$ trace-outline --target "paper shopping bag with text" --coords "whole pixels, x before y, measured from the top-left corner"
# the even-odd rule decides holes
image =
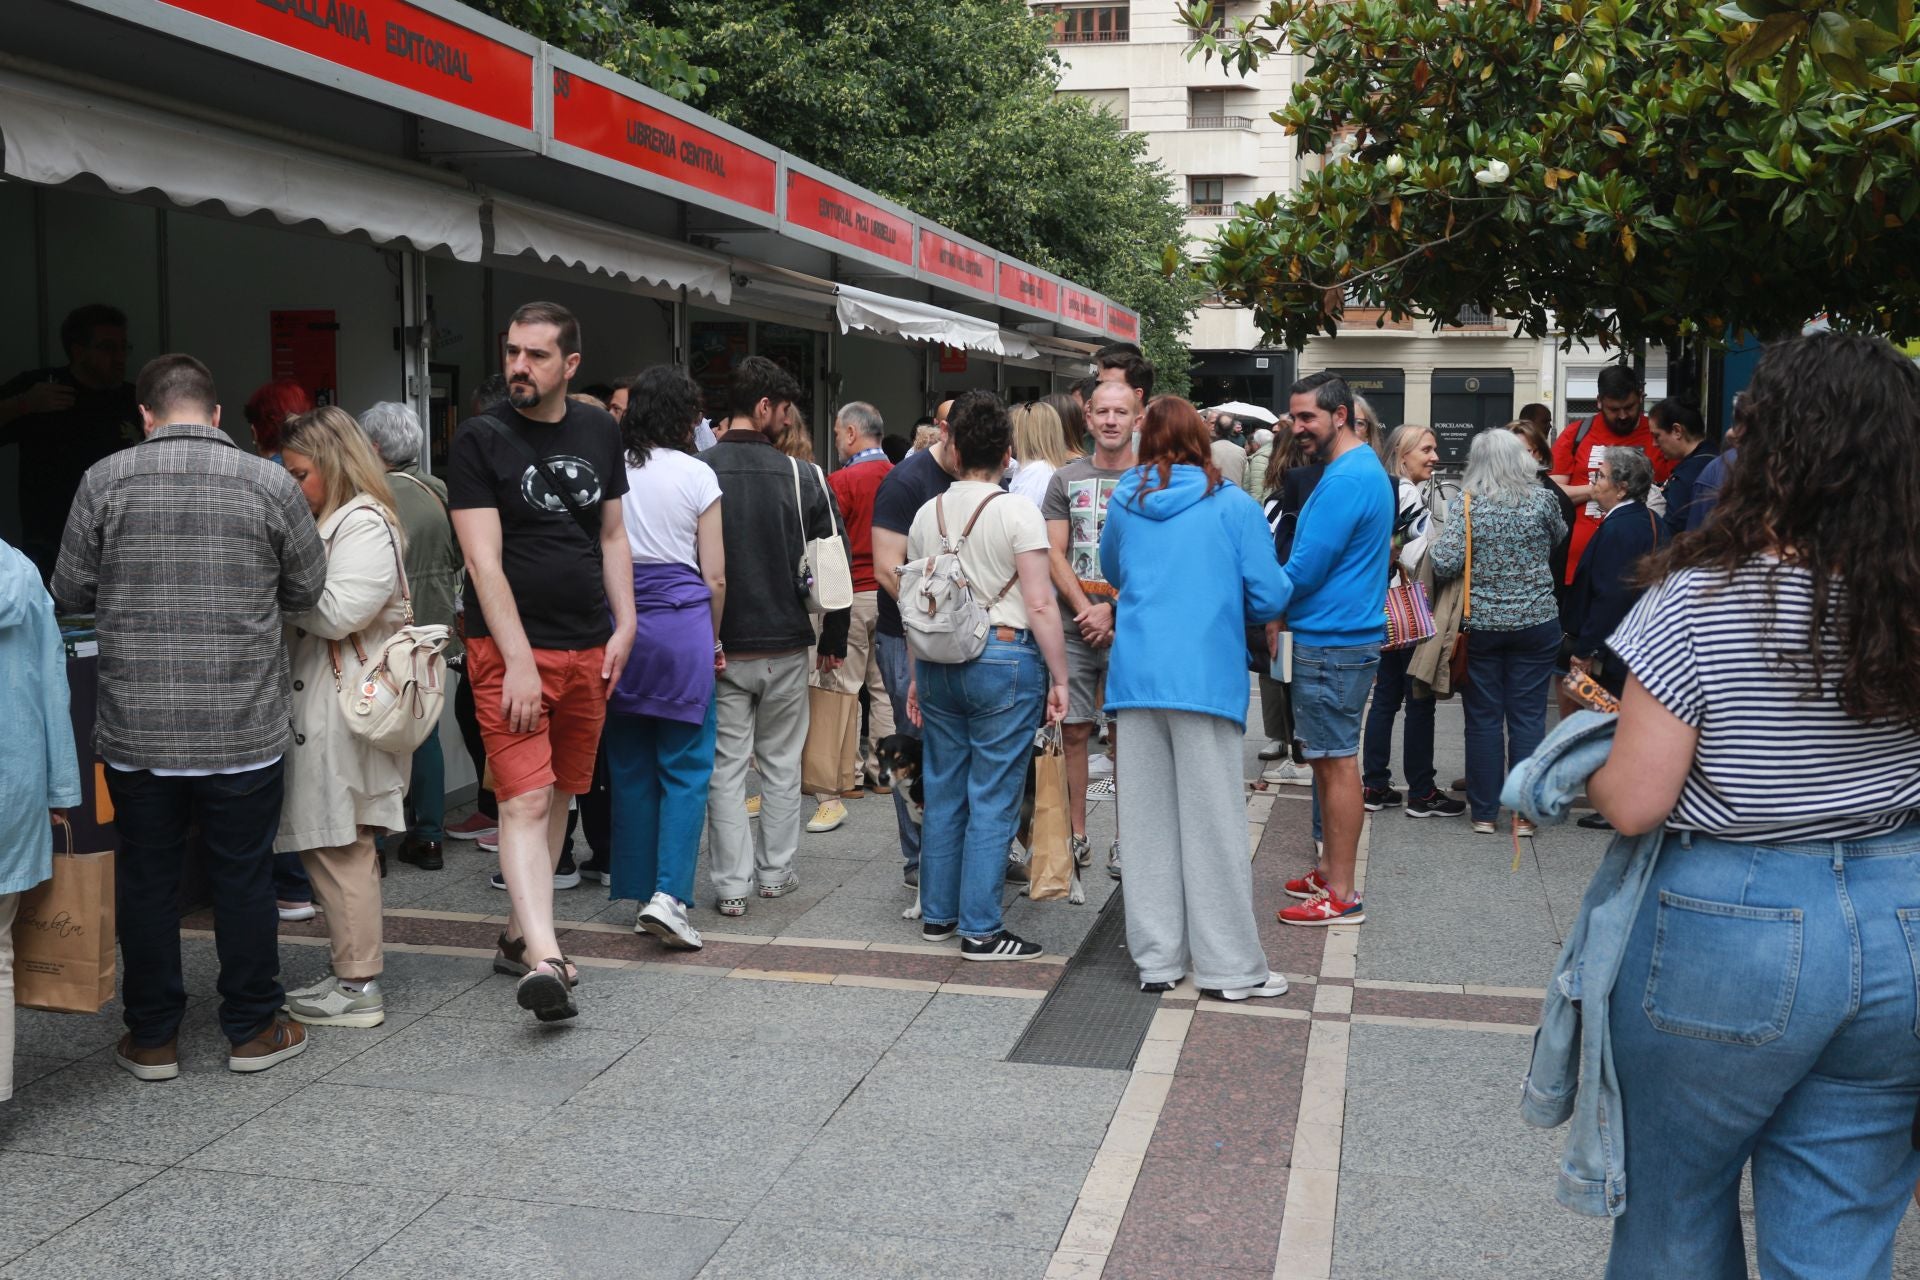
[[[61,1012],[96,1014],[114,996],[116,987],[114,855],[110,852],[73,853],[71,828],[61,821],[66,850],[54,852],[52,879],[22,893],[13,931],[16,1005]]]

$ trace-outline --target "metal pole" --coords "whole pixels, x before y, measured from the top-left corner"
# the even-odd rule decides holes
[[[422,427],[420,456],[430,467],[431,447],[426,431],[431,405],[431,330],[427,308],[426,265],[423,254],[410,249],[401,251],[401,316],[400,325],[404,400],[413,410]]]

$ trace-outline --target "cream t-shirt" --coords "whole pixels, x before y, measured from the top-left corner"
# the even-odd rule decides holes
[[[1025,630],[1031,625],[1017,578],[1017,555],[1029,551],[1045,551],[1049,545],[1045,522],[1034,504],[1005,493],[987,507],[959,552],[961,564],[982,604],[996,597],[1011,579],[1014,584],[989,611],[992,624]],[[908,559],[917,560],[936,554],[942,548],[935,503],[943,505],[948,538],[957,540],[976,510],[993,494],[1002,492],[997,486],[981,481],[960,481],[919,509],[908,534]]]

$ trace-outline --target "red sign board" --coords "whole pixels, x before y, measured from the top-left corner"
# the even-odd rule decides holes
[[[995,260],[991,255],[975,250],[923,227],[920,234],[920,269],[928,273],[939,276],[966,288],[993,296],[995,284]]]
[[[520,128],[533,126],[533,56],[400,0],[160,0],[173,8],[191,12],[324,60]]]
[[[1106,331],[1110,336],[1123,341],[1137,342],[1139,331],[1138,316],[1115,305],[1109,304],[1105,309]]]
[[[1050,314],[1057,313],[1059,305],[1058,288],[1054,281],[1038,274],[1003,262],[999,270],[999,296],[1004,301]]]
[[[907,219],[795,170],[789,170],[785,222],[908,266],[913,264],[913,230]]]
[[[775,209],[777,169],[776,161],[729,139],[582,76],[556,70],[553,87],[553,139],[772,215]]]
[[[939,349],[938,370],[942,373],[966,373],[968,369],[968,354],[965,349],[950,347],[943,344]]]
[[[1061,316],[1070,322],[1095,331],[1104,331],[1102,304],[1096,297],[1078,289],[1067,287],[1061,290]]]
[[[270,312],[270,343],[272,376],[276,380],[288,380],[298,383],[309,395],[315,404],[331,404],[337,402],[337,336],[339,328],[334,310],[276,310]]]

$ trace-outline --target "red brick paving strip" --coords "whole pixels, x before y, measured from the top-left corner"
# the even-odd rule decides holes
[[[1406,1017],[1533,1025],[1539,1017],[1542,1002],[1537,999],[1426,992],[1412,992],[1362,987],[1355,990],[1352,1013]]]

